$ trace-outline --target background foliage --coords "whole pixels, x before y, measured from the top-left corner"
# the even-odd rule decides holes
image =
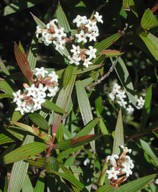
[[[157,192],[156,176],[158,164],[158,123],[157,119],[158,113],[158,76],[157,72],[158,50],[158,41],[157,37],[158,27],[157,12],[158,6],[157,1],[139,0],[127,0],[117,1],[113,0],[77,1],[64,0],[60,2],[56,1],[33,0],[29,1],[13,1],[5,0],[0,2],[1,12],[0,24],[1,28],[0,45],[1,58],[0,63],[0,96],[1,102],[0,121],[0,187],[1,191],[8,191],[12,192],[25,191],[67,191],[126,191],[135,192],[139,190]],[[72,21],[78,14],[90,17],[94,10],[103,15],[104,24],[99,26],[100,34],[98,41],[95,45],[99,54],[104,50],[109,50],[98,57],[94,64],[87,69],[80,69],[66,64],[63,57],[51,46],[47,47],[37,42],[35,35],[36,26],[39,22],[38,18],[45,23],[49,22],[55,15],[65,26],[65,21],[69,20],[70,28],[74,29]],[[15,106],[12,102],[12,92],[22,88],[22,84],[27,81],[20,69],[15,58],[17,51],[22,58],[26,54],[31,69],[43,66],[50,70],[54,68],[59,76],[60,91],[54,99],[45,103],[41,111],[21,116],[18,112],[14,112]],[[118,150],[118,146],[123,143],[133,150],[131,157],[135,164],[133,175],[118,189],[112,188],[108,183],[107,178],[102,177],[104,161],[107,155]],[[114,79],[118,79],[119,84],[125,88],[131,102],[135,105],[135,99],[134,95],[143,92],[145,96],[145,104],[143,110],[136,110],[132,116],[128,116],[123,109],[121,114],[119,106],[109,100],[107,86]],[[91,89],[91,85],[106,74],[117,58],[116,69],[104,80]],[[54,130],[57,136],[51,140],[49,136]],[[31,126],[38,127],[39,132]],[[14,45],[15,40],[20,46]]]

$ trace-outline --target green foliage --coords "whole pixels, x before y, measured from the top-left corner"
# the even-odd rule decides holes
[[[77,1],[64,0],[60,2],[56,1],[31,0],[26,2],[16,1],[1,1],[1,26],[0,50],[1,54],[0,63],[0,146],[0,191],[8,192],[43,192],[47,191],[84,192],[115,192],[137,192],[141,190],[145,192],[157,192],[157,185],[158,149],[157,139],[158,135],[158,123],[157,118],[158,112],[157,93],[158,85],[157,65],[158,57],[158,24],[157,13],[158,5],[151,1],[145,2],[140,0],[104,1]],[[103,24],[98,22],[99,35],[95,41],[88,42],[91,33],[88,27],[82,24],[78,29],[74,20],[77,15],[86,16],[93,24],[97,21],[96,10],[102,16]],[[120,170],[121,174],[111,178],[108,173],[111,160],[107,160],[112,155],[121,154]],[[134,167],[129,175],[123,172],[122,161],[132,158]],[[71,63],[73,52],[72,45],[80,46],[79,63],[75,65]],[[14,97],[19,89],[23,95],[23,102],[26,101],[25,106],[29,111],[20,112],[25,108],[18,109],[18,98]],[[57,40],[55,36],[46,39],[47,34],[53,34],[58,28],[58,36],[62,33],[62,28],[66,35],[59,40],[59,47],[54,46]],[[39,103],[38,96],[32,97],[36,89],[41,86],[40,94],[46,94],[39,108],[37,107]],[[81,31],[88,34],[86,42],[77,40],[77,35]],[[40,73],[45,73],[49,76],[44,77],[40,74],[35,74],[36,68],[44,67]],[[131,148],[132,152],[126,157],[127,148],[122,149],[121,144]],[[57,92],[53,95],[47,93],[51,86],[51,91],[57,87]],[[53,72],[58,75],[57,81],[52,80],[51,76]],[[35,86],[29,96],[27,90],[33,85]],[[114,158],[113,167],[117,167],[118,158]],[[29,110],[36,101],[36,110]],[[90,54],[88,59],[88,52],[90,48],[96,48]],[[57,28],[47,23],[53,20]],[[86,59],[90,62],[87,67],[83,64]],[[62,48],[62,41],[66,42]],[[53,42],[48,47],[49,41]],[[115,90],[111,90],[115,84]],[[82,34],[80,38],[85,38]]]

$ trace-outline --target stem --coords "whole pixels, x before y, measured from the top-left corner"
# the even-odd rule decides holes
[[[106,175],[106,170],[107,166],[106,163],[106,159],[103,164],[102,172],[101,173],[100,177],[98,181],[98,186],[102,186],[104,183]]]
[[[95,82],[88,86],[87,85],[87,90],[90,90],[94,87],[99,84],[108,77],[109,77],[109,76],[113,71],[120,57],[121,56],[118,56],[115,61],[112,61],[112,65],[107,73]]]

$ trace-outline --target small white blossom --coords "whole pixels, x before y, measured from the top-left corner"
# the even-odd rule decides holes
[[[77,16],[73,21],[74,24],[75,22],[77,27],[81,27],[81,26],[86,24],[88,21],[87,17],[86,16],[82,16],[78,15]]]
[[[113,167],[109,170],[106,170],[106,174],[107,174],[109,180],[112,179],[117,180],[118,178],[119,171],[117,170]]]
[[[95,19],[96,17],[97,22],[103,23],[102,17],[103,16],[98,14],[100,13],[96,12],[94,15]]]
[[[87,47],[90,48],[86,50],[86,54],[88,55],[90,60],[97,57],[96,56],[97,49],[96,49],[91,46]]]
[[[48,75],[48,71],[43,68],[45,67],[40,67],[42,68],[35,68],[33,71],[34,75],[38,76],[42,76],[43,78],[46,77],[47,73]]]
[[[144,105],[145,101],[142,96],[141,96],[137,98],[137,102],[136,105],[137,109],[142,109]]]
[[[77,43],[83,42],[86,43],[87,42],[87,38],[86,40],[87,36],[83,30],[82,29],[79,33],[75,34],[75,36],[77,39]]]
[[[13,101],[14,102],[18,102],[22,100],[23,98],[23,94],[21,94],[21,90],[17,90],[19,91],[13,93],[14,98]]]

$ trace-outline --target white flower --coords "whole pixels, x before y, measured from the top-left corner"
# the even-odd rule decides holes
[[[74,24],[75,22],[77,27],[81,27],[81,26],[86,24],[88,21],[87,17],[86,16],[82,16],[78,15],[77,16],[73,21]]]
[[[75,35],[77,39],[78,44],[79,43],[82,42],[86,43],[87,42],[87,38],[86,40],[87,36],[83,30],[82,30],[77,34],[75,34]]]
[[[48,74],[48,71],[44,69],[46,68],[42,67],[40,68],[35,68],[33,71],[34,75],[38,76],[42,76],[43,78],[47,76],[45,75]]]
[[[58,82],[58,75],[55,75],[57,74],[53,71],[47,76],[51,77],[51,82],[55,82],[53,81]]]
[[[41,103],[42,105],[45,101],[45,99],[44,98],[36,97],[38,98],[33,98],[34,104],[33,108],[35,112],[37,110],[38,110],[42,108]]]
[[[90,163],[90,159],[88,158],[84,160],[83,164],[86,166]]]
[[[43,39],[45,45],[48,46],[52,43],[53,36],[51,34],[47,33],[42,33]]]
[[[66,37],[66,33],[64,33],[64,28],[62,26],[59,30],[59,28],[55,28],[54,31],[53,37],[56,37],[61,39],[62,37]]]
[[[33,84],[29,87],[30,86],[25,87],[25,89],[27,92],[27,94],[25,95],[30,96],[36,97],[36,88],[34,84]]]
[[[106,175],[107,173],[108,177],[109,180],[113,178],[115,180],[119,179],[118,178],[119,171],[117,170],[113,167],[109,170],[106,170]]]
[[[97,49],[96,49],[91,46],[87,47],[90,48],[86,50],[86,54],[88,55],[90,60],[97,57],[96,56]]]
[[[14,102],[18,102],[22,100],[23,98],[23,94],[21,94],[21,90],[17,90],[19,91],[13,93],[14,98],[13,101]]]
[[[45,98],[46,97],[46,93],[47,87],[46,86],[42,86],[44,85],[40,83],[38,87],[34,90],[36,90],[36,93],[37,97],[41,98]],[[36,98],[36,97],[35,96],[35,98]]]
[[[98,29],[98,28],[95,21],[89,20],[88,21],[88,22],[85,26],[87,27],[89,32],[97,31]]]
[[[116,160],[120,158],[119,157],[117,154],[114,154],[110,155],[106,157],[106,161],[109,162],[114,166],[115,165],[116,167]]]
[[[49,97],[54,97],[58,91],[59,89],[56,85],[55,87],[49,88],[48,87],[49,93],[46,95]]]
[[[121,145],[120,148],[124,150],[122,151],[126,151],[124,152],[128,153],[126,152],[131,153],[132,151],[132,150],[128,148],[123,145]],[[129,157],[129,156],[128,155],[128,157]]]
[[[36,29],[36,37],[39,38],[39,33],[40,35],[43,31],[43,30],[40,26],[37,26]]]
[[[84,60],[83,65],[83,67],[84,65],[87,69],[89,65],[92,64],[92,63],[89,58],[88,58]]]
[[[98,12],[97,11],[94,15],[94,16],[98,22],[103,23],[102,16],[101,14],[100,16]]]
[[[142,96],[141,96],[137,98],[137,102],[136,107],[138,109],[142,109],[144,105],[145,101]]]
[[[129,106],[126,108],[127,113],[129,114],[133,114],[134,110],[134,109],[131,105],[127,105]]]
[[[124,100],[122,99],[126,98],[126,94],[124,90],[121,90],[117,92],[116,97],[120,100]]]
[[[22,114],[20,115],[24,115],[24,113],[28,113],[29,111],[26,107],[26,102],[24,101],[22,102],[15,103],[17,104],[17,109],[16,107],[15,111],[18,111]]]

